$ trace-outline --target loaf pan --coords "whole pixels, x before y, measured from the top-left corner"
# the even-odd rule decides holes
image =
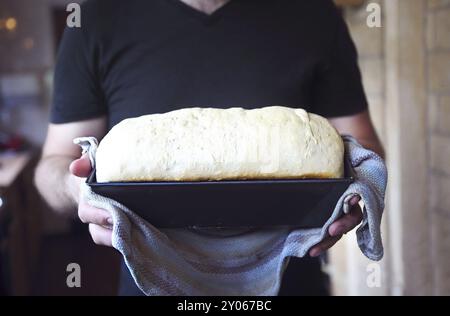
[[[345,178],[336,179],[260,180],[173,182],[114,182],[100,183],[96,182],[95,169],[86,181],[95,193],[116,200],[129,208],[156,227],[161,228],[192,228],[219,227],[223,228],[248,227],[258,228],[263,227],[287,226],[303,228],[313,228],[322,227],[331,215],[338,200],[354,179],[347,161],[345,167]]]

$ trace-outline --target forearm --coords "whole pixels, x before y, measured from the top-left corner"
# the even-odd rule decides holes
[[[383,158],[384,158],[384,151],[378,136],[373,125],[368,110],[351,116],[331,118],[330,121],[340,134],[346,134],[351,135],[356,138],[359,143],[363,146],[375,152]]]
[[[51,156],[43,157],[36,168],[35,175],[35,185],[42,196],[52,209],[59,213],[67,215],[74,215],[76,212],[76,207],[78,202],[79,186],[79,180],[69,172],[69,166],[73,159],[72,157],[55,155]]]
[[[382,145],[377,136],[376,138],[367,139],[361,138],[358,139],[359,143],[364,147],[373,151],[379,155],[380,157],[384,159],[385,157],[385,153]]]

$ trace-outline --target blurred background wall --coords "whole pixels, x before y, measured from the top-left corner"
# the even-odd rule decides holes
[[[396,295],[450,295],[450,97],[450,0],[387,0],[382,1],[364,1],[359,6],[347,7],[344,13],[360,55],[360,65],[373,119],[386,150],[389,175],[387,205],[383,226],[386,256],[380,263],[382,283],[380,287],[369,287],[367,281],[375,267],[360,254],[356,246],[354,232],[345,237],[345,241],[332,250],[332,263],[330,268],[334,277],[334,289],[337,294]],[[368,28],[366,22],[368,3],[380,3],[382,10],[382,28]]]
[[[51,8],[54,5],[64,5],[64,1],[55,1],[45,0],[41,1],[19,0],[0,0],[0,16],[3,20],[3,26],[0,32],[0,70],[4,87],[5,81],[10,82],[9,86],[23,83],[27,85],[30,93],[34,99],[18,100],[17,104],[3,105],[8,107],[9,122],[4,119],[3,124],[7,124],[11,129],[16,130],[25,136],[32,142],[37,145],[42,143],[45,137],[50,90],[51,73],[55,56],[55,42],[53,30],[53,20]],[[11,25],[9,30],[5,25],[8,18]]]
[[[115,250],[94,245],[84,225],[80,224],[78,220],[59,217],[46,206],[39,197],[32,183],[33,170],[38,158],[46,134],[52,89],[53,71],[59,39],[66,22],[66,7],[68,3],[81,1],[55,0],[0,0],[0,138],[2,131],[23,136],[28,145],[16,155],[9,153],[0,155],[0,293],[27,295],[116,295],[118,279],[118,256]],[[66,267],[71,261],[81,265],[83,279],[81,288],[67,288],[66,283]],[[2,289],[2,284],[6,284],[7,289]]]
[[[450,295],[450,1],[435,0],[428,3],[426,18],[426,62],[428,83],[427,84],[427,110],[428,118],[427,127],[429,162],[427,166],[429,175],[428,203],[430,214],[432,253],[432,276],[433,280],[432,293]]]

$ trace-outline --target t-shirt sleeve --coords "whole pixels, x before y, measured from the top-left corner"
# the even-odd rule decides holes
[[[368,105],[362,83],[360,70],[357,61],[358,60],[357,51],[349,33],[347,26],[341,15],[336,11],[336,26],[332,40],[330,50],[326,52],[327,56],[323,65],[320,66],[316,74],[312,90],[313,112],[326,117],[334,117],[345,116],[359,113],[367,109]]]
[[[58,52],[54,76],[54,88],[52,104],[50,114],[50,121],[55,124],[79,121],[100,116],[107,112],[99,79],[96,63],[95,45],[86,36],[82,28],[66,28]]]

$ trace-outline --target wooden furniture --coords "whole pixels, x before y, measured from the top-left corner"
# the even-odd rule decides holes
[[[28,189],[32,183],[32,170],[29,170],[32,159],[35,156],[31,150],[18,153],[0,153],[0,251],[1,271],[0,282],[3,284],[0,286],[8,295],[26,295],[29,291],[29,285],[33,263],[33,252],[37,251],[38,240],[36,230],[37,225],[35,219],[39,218],[29,206],[31,205],[31,195]]]

